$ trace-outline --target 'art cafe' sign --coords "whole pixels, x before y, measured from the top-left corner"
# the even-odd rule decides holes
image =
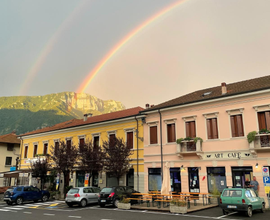
[[[252,158],[252,154],[248,151],[243,151],[245,152],[223,152],[207,153],[203,154],[202,156],[204,160],[212,160],[233,159],[237,159]]]

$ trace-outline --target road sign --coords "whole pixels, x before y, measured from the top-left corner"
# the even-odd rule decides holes
[[[269,177],[265,176],[263,178],[263,183],[266,184],[270,184],[270,177],[268,176]]]
[[[263,167],[262,170],[263,176],[269,176],[269,167]]]

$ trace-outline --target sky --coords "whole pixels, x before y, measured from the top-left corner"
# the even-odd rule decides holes
[[[223,82],[230,83],[263,76],[270,74],[270,0],[264,0],[88,0],[0,0],[0,69],[1,83],[0,96],[35,96],[61,92],[77,92],[81,86],[85,84],[89,75],[108,53],[131,32],[155,15],[171,5],[179,3],[177,6],[160,16],[135,34],[108,59],[104,66],[97,72],[84,91],[103,100],[114,100],[122,102],[127,108],[138,106],[145,107],[145,103],[158,104],[197,90],[220,85]]]

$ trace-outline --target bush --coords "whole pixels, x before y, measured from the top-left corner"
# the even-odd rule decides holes
[[[248,143],[250,143],[254,141],[255,139],[255,137],[257,133],[256,131],[251,131],[253,132],[249,132],[249,134],[247,136]]]
[[[172,199],[172,201],[170,202],[173,206],[174,205],[178,206],[183,207],[187,206],[187,202],[184,200],[176,199]]]

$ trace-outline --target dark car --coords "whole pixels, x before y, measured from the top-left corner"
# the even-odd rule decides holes
[[[105,207],[106,204],[111,204],[115,206],[116,207],[118,207],[118,204],[120,200],[124,197],[129,198],[137,198],[141,195],[131,195],[134,193],[140,193],[132,188],[127,186],[116,186],[114,187],[106,187],[102,189],[99,195],[98,202],[98,203],[100,206],[101,207]],[[131,200],[131,203],[137,203],[137,200]]]
[[[25,201],[32,201],[37,202],[40,200],[44,202],[48,201],[50,194],[47,190],[41,190],[36,187],[30,186],[16,186],[8,189],[7,190],[4,194],[4,202],[5,200],[8,205],[13,205],[11,204],[15,203],[19,205],[23,203]]]

